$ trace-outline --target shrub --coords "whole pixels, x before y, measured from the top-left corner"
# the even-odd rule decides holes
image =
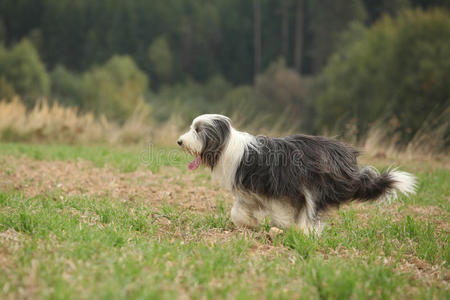
[[[443,10],[434,10],[425,12],[420,10],[402,12],[396,19],[386,17],[369,29],[364,31],[359,27],[353,27],[362,38],[354,41],[341,48],[332,58],[318,79],[314,88],[316,97],[315,106],[317,115],[315,124],[316,130],[345,131],[349,123],[355,123],[359,136],[365,134],[372,123],[380,119],[393,120],[392,124],[400,135],[402,142],[410,139],[419,129],[433,111],[440,111],[449,104],[450,87],[448,83],[448,74],[450,74],[450,17],[448,12]]]
[[[20,95],[28,106],[32,106],[37,99],[48,94],[50,86],[50,81],[44,65],[40,59],[38,53],[32,44],[28,40],[24,39],[9,50],[0,46],[0,96],[5,97],[11,97],[13,93]]]
[[[9,99],[13,98],[16,94],[14,89],[12,85],[7,81],[5,77],[0,77],[0,99]]]
[[[257,106],[257,98],[255,94],[254,88],[251,86],[242,85],[234,88],[226,93],[223,100],[224,110],[226,114],[233,117],[233,121],[235,120],[239,122],[241,125],[245,126],[252,122],[257,116],[257,110],[255,109]]]
[[[225,95],[231,88],[231,84],[219,75],[215,75],[203,84],[190,80],[170,86],[164,86],[156,93],[150,95],[150,103],[154,109],[153,116],[159,121],[166,121],[171,118],[175,114],[186,122],[196,116],[203,113],[224,113],[224,107],[222,104],[222,100]]]
[[[147,88],[148,81],[146,75],[139,69],[131,58],[127,56],[114,56],[101,67],[97,67],[83,75],[83,107],[89,110],[104,114],[108,117],[116,120],[123,121],[127,119],[133,112],[137,106],[143,104],[143,96]]]
[[[266,71],[258,76],[255,83],[255,101],[253,109],[265,115],[269,118],[265,122],[269,124],[272,128],[277,124],[280,130],[284,129],[291,130],[299,129],[300,126],[306,118],[305,114],[308,110],[307,96],[309,88],[309,79],[302,76],[294,70],[286,67],[284,60],[280,60],[271,64]]]
[[[127,120],[139,106],[143,106],[144,102],[143,98],[148,88],[148,80],[145,74],[139,69],[131,58],[127,56],[114,56],[103,65],[91,69],[80,75],[72,73],[61,66],[56,67],[52,73],[52,96],[64,104],[77,106],[86,111],[94,112],[97,114],[103,114],[109,118],[121,122]]]
[[[83,88],[82,81],[80,76],[71,72],[61,65],[59,65],[50,73],[51,83],[51,89],[52,99],[57,101],[64,105],[69,106],[77,106],[81,108],[83,102],[82,95]]]

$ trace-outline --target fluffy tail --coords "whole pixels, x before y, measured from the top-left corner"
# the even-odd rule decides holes
[[[353,198],[363,201],[375,200],[381,197],[393,198],[397,198],[397,191],[407,196],[415,193],[416,189],[416,178],[412,174],[394,169],[388,170],[380,174],[374,167],[364,167],[360,173],[360,185]]]

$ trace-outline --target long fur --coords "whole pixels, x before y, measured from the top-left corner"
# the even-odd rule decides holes
[[[339,141],[324,137],[298,134],[280,138],[272,138],[264,136],[254,136],[235,130],[231,125],[229,118],[219,115],[202,115],[193,120],[190,131],[180,137],[183,147],[190,152],[200,156],[203,164],[210,168],[214,179],[237,196],[231,215],[233,222],[239,226],[255,227],[269,217],[274,225],[283,226],[295,226],[307,232],[319,231],[318,215],[329,207],[336,207],[348,201],[373,201],[382,197],[395,196],[397,191],[406,195],[414,193],[416,188],[415,177],[411,174],[393,169],[380,173],[372,167],[359,168],[357,164],[358,151]]]

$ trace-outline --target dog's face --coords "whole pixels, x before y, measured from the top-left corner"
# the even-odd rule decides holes
[[[231,131],[230,119],[222,115],[212,114],[204,114],[194,119],[188,132],[180,136],[177,143],[186,151],[194,155],[195,159],[189,165],[189,169],[194,170],[202,163],[213,169],[217,162],[223,149],[227,142]]]

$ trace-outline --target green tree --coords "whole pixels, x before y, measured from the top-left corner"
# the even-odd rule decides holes
[[[52,100],[56,100],[61,103],[68,106],[75,106],[83,108],[83,82],[80,75],[72,73],[63,66],[59,65],[50,73],[51,83],[51,96]]]
[[[411,7],[411,0],[363,0],[364,3],[367,10],[368,16],[368,24],[372,24],[385,14],[392,16],[396,16],[396,15],[403,10]]]
[[[443,109],[450,104],[450,87],[448,83],[448,74],[450,74],[450,17],[447,10],[434,10],[426,12],[416,10],[401,13],[397,19],[386,17],[367,31],[357,28],[352,28],[358,32],[348,36],[362,35],[361,40],[355,40],[345,45],[334,55],[320,76],[315,87],[317,116],[316,114],[316,129],[341,130],[350,122],[355,122],[361,136],[366,132],[371,123],[381,119],[390,119],[394,117],[399,125],[399,131],[405,139],[417,132],[427,117],[435,110]]]
[[[156,38],[150,46],[148,52],[149,59],[152,67],[152,71],[160,82],[166,82],[170,81],[172,77],[173,67],[173,55],[170,47],[168,42],[166,38],[162,36]]]
[[[27,40],[23,40],[9,50],[5,48],[0,48],[0,78],[2,78],[3,83],[2,85],[5,90],[7,86],[10,94],[12,90],[19,95],[26,104],[31,105],[35,103],[39,98],[47,96],[50,88],[50,81],[44,65],[40,59],[38,53],[31,43]]]
[[[1,46],[4,42],[6,37],[6,31],[5,26],[2,19],[0,19],[0,44]]]
[[[312,34],[312,44],[309,51],[312,59],[312,67],[313,73],[318,73],[325,65],[329,57],[334,51],[340,34],[349,27],[352,22],[361,22],[365,21],[367,14],[366,10],[361,0],[315,0],[309,1],[310,27]]]
[[[24,38],[30,39],[39,52],[41,58],[49,70],[61,65],[74,72],[82,73],[95,66],[102,65],[111,57],[118,54],[130,56],[143,71],[159,86],[159,82],[182,83],[190,79],[197,82],[207,82],[213,75],[222,74],[226,80],[235,84],[248,84],[254,82],[255,61],[262,73],[273,62],[283,55],[288,67],[296,67],[298,72],[306,74],[317,74],[327,62],[330,56],[336,49],[339,36],[355,21],[370,25],[385,14],[395,16],[407,6],[428,8],[439,5],[449,7],[449,0],[285,0],[281,1],[265,0],[252,1],[232,0],[171,0],[159,1],[137,0],[1,0],[0,7],[0,41],[1,37],[1,21],[4,26],[3,34],[5,47],[10,47]],[[256,22],[255,16],[259,16],[260,22]],[[170,51],[165,51],[166,43]],[[258,37],[254,44],[253,36]],[[160,60],[154,57],[165,56]],[[153,58],[149,59],[150,51]]]
[[[130,57],[126,56],[114,56],[102,66],[93,68],[90,72],[83,73],[82,82],[82,108],[94,111],[105,115],[110,118],[121,121],[125,121],[134,111],[138,106],[143,104],[143,95],[147,90],[148,84],[148,80],[145,74],[141,71]]]

